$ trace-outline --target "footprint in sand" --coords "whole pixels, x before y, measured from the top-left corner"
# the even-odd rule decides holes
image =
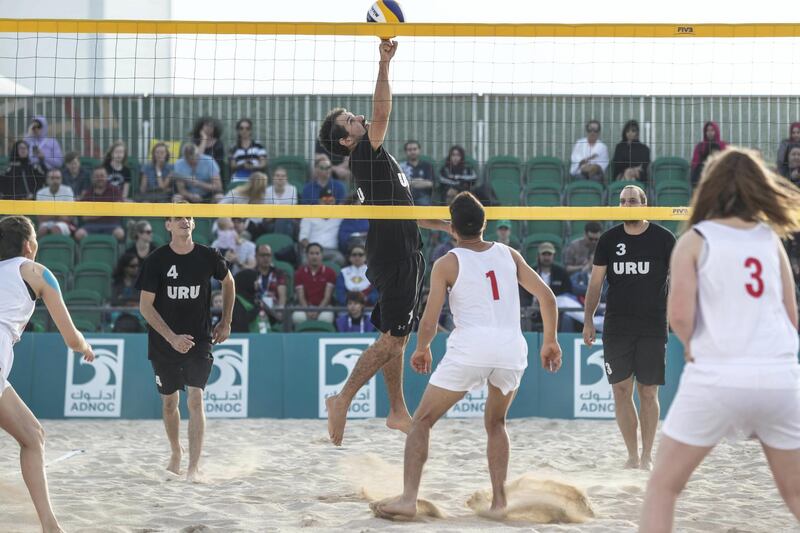
[[[388,498],[378,501],[374,501],[369,504],[374,516],[385,519],[395,521],[414,521],[419,520],[423,521],[427,518],[433,518],[440,519],[445,518],[444,513],[434,504],[428,500],[420,499],[417,500],[417,515],[413,518],[397,515],[393,515],[385,512],[380,509],[381,504],[394,498]]]

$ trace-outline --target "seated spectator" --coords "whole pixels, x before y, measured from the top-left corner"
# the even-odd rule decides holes
[[[344,156],[337,154],[329,154],[322,146],[318,139],[315,145],[315,154],[323,154],[327,156],[332,164],[331,172],[332,172],[334,178],[340,181],[348,188],[352,178],[352,174],[350,170],[349,161],[349,156]]]
[[[299,240],[302,249],[307,249],[310,243],[315,243],[322,248],[323,259],[337,262],[340,265],[344,264],[344,258],[338,248],[338,243],[339,229],[343,219],[331,218],[303,218],[300,223]],[[320,196],[319,200],[321,205],[334,205],[335,200],[333,191],[329,188],[325,188],[320,191]]]
[[[125,250],[125,253],[135,255],[141,260],[143,260],[158,247],[152,242],[153,232],[151,224],[146,220],[141,220],[137,221],[129,220],[127,226],[128,239],[134,242],[132,246]]]
[[[650,148],[641,142],[639,136],[640,132],[639,123],[635,120],[629,120],[624,126],[622,134],[622,141],[616,145],[613,161],[613,175],[615,180],[625,180],[647,182],[648,170],[650,162]]]
[[[24,141],[16,141],[12,147],[9,159],[9,165],[4,176],[0,180],[0,199],[6,199],[33,200],[37,191],[45,185],[45,177],[44,168],[37,162],[30,157],[28,144]]]
[[[325,154],[317,154],[315,157],[312,179],[304,186],[301,199],[301,204],[312,205],[319,204],[320,192],[324,189],[330,189],[332,190],[337,203],[342,203],[347,195],[346,187],[339,181],[333,178],[331,169],[332,167],[330,159]]]
[[[371,323],[369,314],[364,313],[365,302],[364,295],[360,292],[349,292],[346,297],[347,313],[343,314],[336,319],[336,328],[338,332],[346,332],[361,333],[374,332],[376,327]]]
[[[782,167],[783,169],[781,173],[782,175],[791,181],[796,185],[800,185],[800,144],[791,145],[786,152],[786,162]]]
[[[206,116],[198,119],[194,124],[191,134],[192,142],[196,145],[198,154],[208,156],[215,162],[218,176],[220,175],[220,170],[225,167],[226,163],[225,149],[222,140],[223,128],[221,122],[215,118]]]
[[[83,192],[80,201],[95,202],[123,202],[122,190],[110,184],[107,173],[104,167],[97,167],[92,174],[92,187]],[[121,226],[121,219],[117,216],[83,216],[83,225],[75,233],[75,239],[80,241],[88,234],[110,234],[120,241],[125,240],[125,232]]]
[[[776,168],[781,174],[785,170],[788,152],[790,145],[800,144],[800,122],[793,122],[790,126],[790,134],[788,138],[782,140],[778,149],[776,161]]]
[[[542,242],[539,246],[538,250],[537,263],[533,268],[551,289],[556,297],[571,294],[572,288],[570,278],[565,269],[554,262],[555,246],[548,242]],[[560,313],[559,322],[559,331],[574,331],[574,321]],[[526,307],[532,305],[533,297],[527,291],[520,289],[521,305]],[[537,310],[532,317],[534,329],[540,330],[542,322],[541,314]],[[580,305],[576,299],[573,304],[577,307]]]
[[[306,264],[300,267],[295,273],[295,289],[299,307],[315,307],[324,308],[331,305],[336,278],[335,271],[323,264],[322,247],[317,243],[313,242],[306,247]],[[319,320],[333,324],[333,311],[295,311],[292,316],[293,323],[296,325],[307,320]]]
[[[32,164],[37,165],[44,171],[50,168],[59,168],[63,165],[63,160],[61,148],[57,140],[52,137],[48,137],[48,124],[44,116],[35,116],[32,120],[29,126],[28,134],[24,139],[30,149]]]
[[[499,220],[496,225],[496,241],[519,251],[521,247],[518,239],[512,237],[512,226],[510,220]]]
[[[584,227],[584,236],[571,242],[564,250],[563,257],[566,270],[568,274],[574,274],[578,272],[582,272],[588,275],[592,268],[593,258],[594,252],[602,232],[602,227],[600,223],[595,221],[588,221]]]
[[[709,121],[704,124],[703,131],[703,140],[695,145],[691,162],[691,180],[693,185],[697,184],[701,175],[705,162],[710,155],[718,151],[722,151],[727,147],[727,143],[721,139],[720,130],[718,124],[712,121]]]
[[[36,201],[65,202],[71,202],[75,201],[73,190],[69,186],[63,185],[61,172],[59,168],[49,169],[47,176],[47,187],[41,189],[36,193]],[[37,235],[41,237],[48,234],[71,235],[75,229],[73,217],[61,215],[40,215],[38,218],[38,231]]]
[[[256,265],[256,245],[244,236],[247,220],[242,218],[221,218],[217,220],[217,237],[214,241],[211,246],[218,249],[228,263],[233,275],[244,269],[253,269]]]
[[[61,170],[64,184],[72,188],[76,197],[80,197],[84,189],[88,188],[91,184],[91,177],[89,169],[83,166],[80,159],[80,154],[77,152],[68,152],[64,157],[64,165]]]
[[[219,168],[216,162],[209,156],[198,152],[198,148],[190,143],[186,143],[182,150],[183,157],[176,162],[174,169],[174,173],[177,184],[179,195],[183,200],[193,203],[209,202],[221,197],[222,185]]]
[[[339,228],[338,240],[339,246],[339,251],[346,254],[351,247],[355,245],[365,246],[366,242],[366,237],[369,227],[369,221],[366,219],[343,219]]]
[[[417,205],[428,206],[432,204],[432,199],[434,183],[434,170],[432,165],[428,162],[420,159],[420,154],[421,150],[419,141],[414,140],[410,140],[405,143],[406,160],[400,165],[401,169],[406,176],[411,188],[414,204]]]
[[[350,251],[348,255],[350,264],[342,268],[336,278],[335,295],[335,300],[338,305],[345,305],[348,292],[360,292],[368,302],[373,306],[377,301],[377,292],[371,284],[366,275],[367,268],[365,248],[362,246],[354,246]]]
[[[266,313],[272,326],[283,321],[284,317],[284,311],[287,301],[287,285],[286,274],[272,264],[273,252],[269,245],[264,244],[257,247],[256,260],[255,301],[258,308]]]
[[[455,189],[456,193],[472,189],[477,184],[478,176],[475,170],[466,162],[464,148],[459,145],[454,145],[449,150],[447,159],[441,168],[439,174],[439,185],[440,198],[445,198],[448,189]]]
[[[163,142],[158,142],[152,147],[150,161],[143,165],[141,170],[140,185],[140,194],[139,201],[154,202],[165,202],[171,200],[175,192],[175,188],[173,182],[174,165],[170,162],[171,155],[167,144]]]
[[[104,155],[103,166],[106,170],[109,177],[109,181],[112,185],[121,189],[123,194],[123,198],[128,198],[129,196],[132,177],[132,172],[128,164],[128,156],[126,144],[122,141],[115,141]]]
[[[605,172],[609,164],[609,155],[606,145],[599,138],[601,127],[599,121],[592,119],[587,122],[585,127],[586,137],[578,139],[573,148],[571,155],[570,175],[577,179],[588,179],[599,182],[603,182]]]
[[[251,174],[255,172],[265,173],[267,168],[267,151],[262,145],[254,141],[252,135],[253,124],[251,120],[247,118],[242,118],[236,123],[237,137],[237,143],[231,150],[230,160],[231,178],[231,183],[243,182],[247,181]]]
[[[266,174],[259,171],[251,173],[245,181],[240,181],[238,186],[231,189],[220,199],[219,203],[232,204],[262,204],[266,203],[266,194],[268,183],[268,178]]]
[[[138,279],[141,260],[134,254],[124,253],[118,260],[115,268],[112,274],[112,288],[111,303],[112,307],[138,307],[140,291],[136,287],[136,280]]]
[[[211,326],[212,330],[220,322],[222,315],[223,301],[222,290],[214,290],[211,294]]]
[[[274,169],[272,176],[272,184],[267,189],[265,203],[279,205],[296,205],[299,201],[298,191],[295,186],[289,183],[288,178],[288,174],[285,168],[279,166]],[[296,239],[299,223],[294,219],[263,219],[260,233],[282,233],[290,236],[294,239]],[[258,235],[254,234],[255,239]]]

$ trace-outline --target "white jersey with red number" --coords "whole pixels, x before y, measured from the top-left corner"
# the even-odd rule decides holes
[[[31,298],[20,271],[21,265],[30,260],[22,256],[0,261],[0,310],[0,333],[9,334],[13,342],[17,342],[34,311],[35,303]]]
[[[798,333],[788,316],[783,301],[783,285],[781,275],[780,240],[767,224],[760,224],[750,229],[739,229],[711,221],[703,221],[693,227],[703,236],[705,242],[698,266],[698,302],[695,328],[690,341],[691,353],[697,363],[743,365],[783,363],[797,365]]]
[[[527,344],[522,334],[520,324],[520,304],[516,264],[509,248],[503,244],[495,242],[492,247],[482,252],[473,251],[463,248],[455,248],[449,252],[458,258],[458,277],[450,290],[449,301],[455,327],[448,338],[446,358],[464,365],[508,369],[524,369],[527,365]]]

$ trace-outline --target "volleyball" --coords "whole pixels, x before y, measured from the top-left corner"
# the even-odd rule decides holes
[[[400,23],[405,22],[403,13],[399,3],[393,0],[378,0],[369,9],[366,18],[367,22],[380,23]],[[380,39],[387,40],[395,36],[381,36]]]

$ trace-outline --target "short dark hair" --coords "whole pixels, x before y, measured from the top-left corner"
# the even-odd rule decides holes
[[[410,144],[411,145],[415,145],[419,148],[421,148],[419,141],[415,140],[411,139],[413,140],[408,140],[404,145],[404,150],[407,150]]]
[[[468,237],[474,237],[480,235],[484,228],[485,222],[485,212],[483,206],[477,198],[471,193],[467,191],[463,191],[457,195],[449,207],[451,218],[451,224],[459,236]]]
[[[64,157],[64,163],[67,164],[71,162],[76,159],[80,159],[80,154],[77,152],[73,151],[71,152],[67,152],[65,156]]]
[[[318,139],[323,149],[329,154],[334,155],[345,156],[349,154],[348,148],[342,145],[339,141],[348,136],[347,130],[342,126],[336,123],[337,117],[346,111],[344,108],[339,107],[330,111],[324,119],[319,131]]]
[[[24,242],[31,239],[34,233],[34,229],[30,219],[24,216],[15,215],[13,216],[7,216],[0,219],[0,260],[5,260],[20,256],[22,253]]]
[[[586,122],[585,129],[588,130],[588,129],[592,124],[596,124],[598,128],[598,131],[601,131],[602,128],[600,122],[596,119],[591,119]]]
[[[585,224],[584,229],[584,233],[598,233],[602,231],[602,227],[600,223],[596,221],[590,221]]]
[[[315,247],[319,248],[320,253],[323,253],[323,249],[322,245],[316,242],[310,242],[306,247],[305,252],[308,253],[312,247]]]
[[[346,296],[346,304],[352,301],[364,305],[366,304],[366,300],[363,293],[358,291],[349,291]]]

